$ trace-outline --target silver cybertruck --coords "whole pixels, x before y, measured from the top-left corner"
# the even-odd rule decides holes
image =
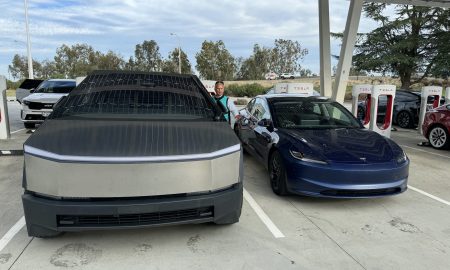
[[[243,188],[243,160],[240,142],[223,117],[223,110],[211,98],[199,79],[193,75],[115,71],[96,71],[90,75],[67,96],[62,98],[56,105],[52,113],[42,125],[24,144],[23,194],[22,199],[29,236],[50,237],[66,231],[95,230],[117,228],[130,228],[174,224],[212,222],[219,224],[230,224],[238,222],[241,213]]]

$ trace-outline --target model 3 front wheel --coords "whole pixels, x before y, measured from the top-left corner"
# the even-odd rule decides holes
[[[274,193],[281,196],[284,195],[288,194],[286,184],[286,171],[282,161],[281,156],[278,151],[275,151],[271,156],[271,157],[269,165],[270,181],[271,187]]]

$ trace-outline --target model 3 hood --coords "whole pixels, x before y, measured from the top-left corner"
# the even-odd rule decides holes
[[[32,102],[47,103],[55,103],[62,97],[67,95],[69,94],[49,93],[34,93],[28,96],[23,99],[24,100]]]
[[[283,132],[307,145],[320,157],[328,161],[340,163],[379,163],[392,161],[394,157],[393,151],[391,146],[385,138],[375,132],[365,129],[345,129],[314,130],[290,130],[284,129]]]
[[[230,126],[225,122],[187,121],[147,121],[143,120],[135,121],[113,120],[79,120],[49,119],[24,143],[26,153],[30,149],[56,155],[76,157],[153,157],[203,154],[208,153],[216,153],[221,150],[232,147],[240,149],[239,141]]]

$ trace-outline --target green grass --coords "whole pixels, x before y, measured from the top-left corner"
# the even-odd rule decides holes
[[[14,89],[8,89],[7,91],[6,89],[6,94],[8,97],[12,97],[15,96],[16,92],[16,90]]]

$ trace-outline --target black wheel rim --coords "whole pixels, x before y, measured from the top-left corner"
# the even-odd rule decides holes
[[[279,181],[278,181],[280,176],[281,164],[278,156],[276,155],[275,155],[272,160],[270,176],[271,184],[274,190],[278,190],[279,185]]]
[[[410,123],[410,117],[407,113],[403,112],[401,112],[398,117],[398,122],[399,126],[405,128],[403,127],[408,127]]]

